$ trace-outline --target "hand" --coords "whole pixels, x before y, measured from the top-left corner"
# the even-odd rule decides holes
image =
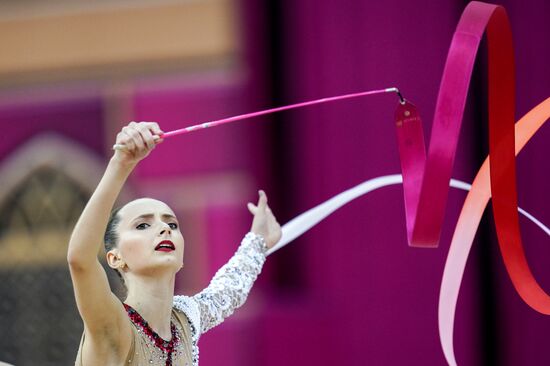
[[[260,190],[259,193],[259,200],[257,206],[252,203],[248,203],[247,207],[254,216],[251,229],[251,232],[262,236],[266,242],[268,249],[274,246],[281,238],[282,234],[281,227],[277,221],[267,203],[267,197],[264,191]]]
[[[154,122],[132,122],[126,126],[117,134],[114,158],[120,162],[128,164],[135,164],[146,157],[156,145],[162,142],[161,136],[163,133],[158,124]]]

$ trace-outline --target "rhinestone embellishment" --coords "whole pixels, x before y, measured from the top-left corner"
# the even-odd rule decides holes
[[[154,331],[151,328],[148,324],[137,311],[127,304],[123,304],[131,321],[137,326],[139,332],[145,334],[149,339],[154,347],[160,351],[161,351],[161,360],[165,361],[165,366],[173,366],[173,361],[175,350],[178,347],[180,340],[175,324],[171,321],[170,325],[171,331],[171,339],[167,341],[163,339]],[[150,359],[148,363],[153,364],[153,359]]]

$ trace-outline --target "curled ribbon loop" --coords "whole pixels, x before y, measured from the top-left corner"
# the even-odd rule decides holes
[[[475,235],[485,209],[491,196],[489,161],[494,159],[488,157],[478,172],[462,208],[451,243],[444,270],[439,298],[438,320],[441,345],[448,363],[453,366],[457,364],[455,357],[453,345],[453,338],[454,320],[459,292],[468,256],[472,246]],[[520,282],[520,288],[525,289],[520,294],[523,299],[536,310],[546,314],[546,308],[538,302],[538,297],[542,295],[546,296],[530,272],[522,247],[520,253],[503,250],[501,242],[501,249],[508,272],[514,281]],[[515,126],[515,154],[517,155],[529,140],[550,117],[550,97],[526,114]],[[550,230],[537,223],[549,236]],[[508,257],[503,253],[507,253]]]
[[[401,161],[404,178],[404,189],[409,245],[417,247],[437,247],[440,236],[448,193],[448,189],[467,95],[475,58],[486,26],[489,46],[489,83],[490,155],[502,158],[493,162],[491,171],[498,171],[502,179],[494,182],[494,196],[497,203],[494,207],[497,226],[501,228],[519,218],[509,214],[517,208],[515,183],[510,182],[515,178],[513,166],[514,82],[514,60],[510,27],[506,13],[503,7],[474,1],[467,6],[460,20],[452,40],[442,78],[435,111],[428,153],[425,158],[422,126],[415,108],[409,104],[398,106],[396,113],[396,122]]]
[[[517,198],[515,155],[532,135],[536,129],[515,148],[514,118],[515,110],[515,79],[514,58],[511,28],[504,7],[473,1],[466,7],[458,24],[451,43],[440,87],[432,130],[428,154],[425,159],[422,126],[413,105],[398,106],[396,113],[396,124],[403,176],[408,238],[410,246],[427,247],[436,247],[439,241],[453,163],[465,104],[475,58],[482,36],[486,30],[488,47],[489,101],[489,147],[490,157],[478,174],[464,207],[452,242],[443,280],[440,297],[439,319],[441,340],[446,358],[451,365],[456,365],[452,342],[452,332],[456,302],[464,268],[474,235],[486,203],[491,195],[496,230],[501,253],[508,273],[515,288],[522,299],[535,310],[544,314],[550,314],[550,297],[540,286],[531,272],[525,254],[520,233]],[[540,127],[550,115],[547,101],[539,106],[526,118]],[[490,191],[488,180],[490,174]],[[481,183],[485,179],[486,186]]]
[[[439,92],[429,149],[424,171],[420,147],[414,148],[415,159],[402,155],[403,174],[405,180],[410,180],[404,187],[412,187],[423,172],[422,184],[418,195],[412,188],[406,193],[406,202],[418,203],[413,207],[407,207],[417,215],[407,215],[407,219],[412,221],[410,243],[414,246],[436,246],[439,239],[456,146],[474,60],[485,29],[487,33],[489,64],[489,139],[491,191],[496,230],[502,255],[510,277],[516,289],[525,302],[541,313],[550,314],[550,298],[538,284],[530,271],[525,255],[520,234],[518,213],[514,145],[515,80],[514,59],[511,29],[504,7],[474,1],[467,6],[459,22],[451,44]],[[421,129],[421,124],[411,117],[409,122],[406,118],[398,129],[398,135],[412,134],[405,131],[406,126],[414,123],[413,129]],[[422,143],[420,132],[411,137],[419,147]],[[407,113],[406,106],[399,106],[397,113]],[[407,145],[406,138],[399,137],[399,145]],[[404,148],[400,148],[401,152],[409,153]]]

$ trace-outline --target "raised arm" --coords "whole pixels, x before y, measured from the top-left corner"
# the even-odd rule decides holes
[[[266,251],[278,242],[281,236],[281,229],[267,204],[267,198],[264,192],[260,191],[260,198],[257,206],[251,203],[247,205],[254,217],[251,230],[243,239],[237,251],[229,261],[217,271],[207,288],[192,297],[176,296],[174,300],[175,306],[189,315],[200,323],[195,325],[200,328],[197,336],[206,332],[221,323],[239,307],[243,305],[266,260]]]
[[[162,132],[156,123],[138,123],[132,122],[117,135],[116,143],[126,146],[121,150],[116,150],[109,162],[105,172],[99,184],[89,200],[74,229],[70,239],[67,257],[75,293],[76,302],[85,326],[86,337],[92,338],[92,343],[97,344],[99,339],[109,341],[117,340],[121,331],[130,334],[130,324],[126,321],[126,316],[124,308],[110,289],[106,274],[98,260],[98,253],[103,242],[103,238],[111,211],[118,195],[128,176],[139,161],[148,155],[155,145],[155,135],[160,136]]]

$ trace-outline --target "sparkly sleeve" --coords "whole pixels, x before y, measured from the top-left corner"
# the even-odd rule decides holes
[[[266,252],[267,248],[264,240],[262,236],[249,232],[242,241],[237,251],[229,261],[217,271],[207,288],[192,297],[198,305],[200,317],[200,334],[204,333],[223,322],[224,319],[229,316],[239,307],[244,304],[251,289],[253,284],[260,272],[266,259]]]

